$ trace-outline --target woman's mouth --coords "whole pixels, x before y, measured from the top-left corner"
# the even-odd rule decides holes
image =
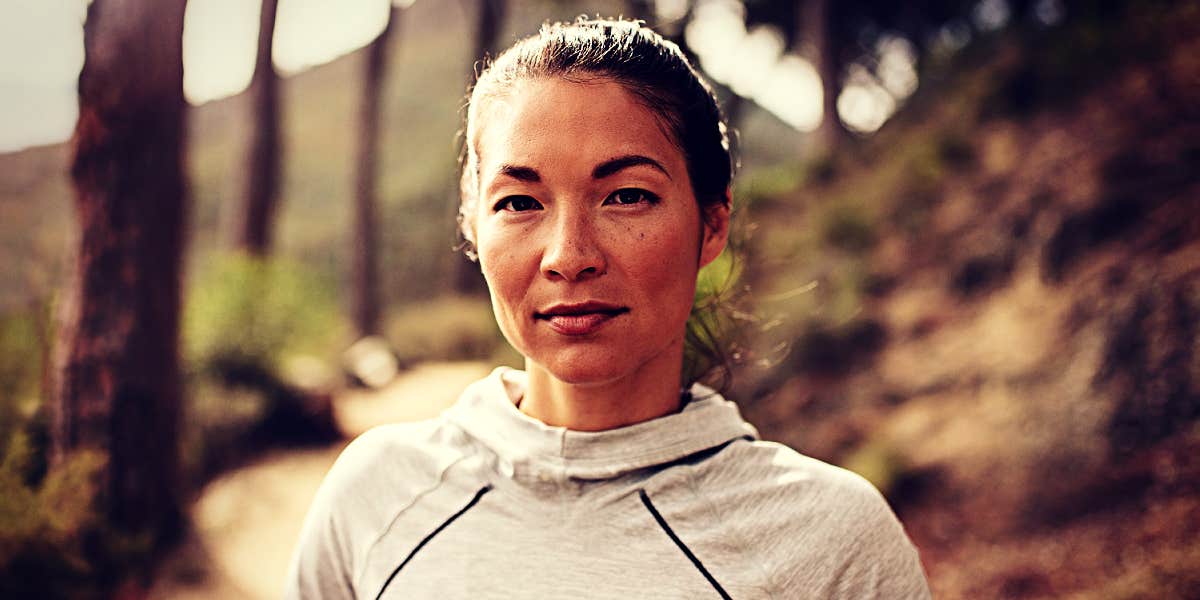
[[[581,336],[590,334],[596,331],[606,323],[616,317],[629,312],[627,307],[596,302],[589,302],[580,304],[566,305],[555,305],[543,311],[534,314],[535,319],[546,321],[549,326],[558,333],[569,336]]]

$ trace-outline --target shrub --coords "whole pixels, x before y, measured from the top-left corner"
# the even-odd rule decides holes
[[[757,204],[778,200],[795,192],[804,182],[806,175],[805,166],[786,164],[768,168],[762,168],[743,175],[734,192],[735,199],[734,203],[738,208],[751,207]]]
[[[50,469],[40,481],[26,479],[31,465],[38,458],[25,433],[17,433],[10,438],[0,468],[0,523],[0,597],[13,598],[103,597],[106,588],[112,586],[119,571],[101,567],[116,561],[128,571],[128,561],[136,558],[135,554],[119,555],[116,535],[106,534],[96,507],[99,474],[103,466],[103,459],[99,453],[85,451]]]
[[[335,433],[327,412],[327,397],[308,393],[280,377],[285,357],[307,354],[327,359],[338,350],[338,339],[346,328],[329,282],[297,264],[279,259],[261,259],[240,255],[221,256],[199,272],[187,298],[183,326],[185,366],[189,378],[188,419],[181,439],[183,466],[188,485],[198,485],[271,445],[328,442]]]
[[[40,404],[41,380],[43,369],[43,358],[48,351],[51,333],[49,329],[49,308],[45,305],[36,305],[30,310],[0,315],[0,447],[4,447],[15,428],[29,417]]]
[[[210,372],[217,363],[239,363],[275,367],[286,352],[305,352],[328,356],[344,326],[332,284],[298,264],[278,259],[261,259],[240,255],[231,255],[218,258],[199,272],[188,293],[183,322],[183,337],[185,358],[192,372]]]
[[[832,246],[851,253],[863,253],[873,248],[877,241],[878,234],[873,220],[867,211],[849,204],[839,204],[833,206],[825,213],[821,226],[823,239]]]

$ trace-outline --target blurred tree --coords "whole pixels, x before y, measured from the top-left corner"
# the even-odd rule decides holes
[[[80,232],[73,277],[61,313],[52,398],[52,460],[60,464],[78,450],[98,449],[108,457],[101,479],[101,505],[115,531],[149,541],[157,549],[175,540],[181,529],[178,447],[181,407],[178,354],[181,260],[185,245],[186,187],[184,170],[185,106],[183,91],[182,40],[185,0],[95,0],[88,6],[84,34],[85,59],[79,79],[79,116],[74,135],[71,173]]]
[[[766,24],[780,28],[789,49],[810,59],[821,80],[823,119],[815,134],[819,154],[831,154],[847,139],[847,130],[837,110],[837,101],[844,87],[847,68],[854,63],[862,64],[869,73],[876,62],[877,43],[886,35],[899,36],[911,43],[916,52],[918,72],[927,47],[926,41],[950,21],[967,15],[978,3],[967,0],[921,0],[913,2],[883,3],[860,0],[805,0],[801,3],[782,0],[746,0],[746,25]]]
[[[679,16],[665,21],[659,15],[656,0],[626,0],[624,13],[625,17],[643,20],[665,38],[675,43],[694,66],[699,70],[700,62],[686,41],[685,28],[692,17],[696,3],[695,0],[682,0],[683,4],[679,9]],[[745,99],[720,82],[709,78],[708,83],[713,86],[721,100],[721,107],[729,127],[735,130],[744,111]]]
[[[656,13],[654,0],[626,0],[623,16],[627,18],[638,19],[642,20],[652,26],[656,25],[655,21]]]
[[[274,67],[272,50],[278,0],[262,0],[255,69],[249,89],[252,103],[252,127],[247,159],[246,185],[240,209],[235,213],[233,243],[236,248],[257,256],[268,255],[271,246],[274,215],[278,201],[281,164],[279,77]]]
[[[477,16],[474,40],[475,44],[470,55],[471,63],[468,81],[472,86],[478,73],[484,67],[486,58],[495,50],[500,31],[508,11],[508,0],[472,0],[476,6]],[[477,266],[460,253],[455,253],[451,256],[452,264],[450,283],[451,291],[463,294],[481,294],[486,288],[481,274]],[[455,201],[450,203],[454,210],[454,215],[457,219],[457,192]],[[453,230],[457,231],[457,224]]]
[[[836,24],[838,2],[832,4],[827,0],[807,0],[797,16],[801,22],[795,28],[808,42],[807,56],[814,66],[822,83],[822,120],[815,133],[817,153],[833,154],[843,142],[847,131],[837,109],[837,101],[842,89],[841,65],[838,57],[845,42]]]
[[[357,336],[362,337],[379,333],[380,304],[379,299],[377,208],[377,182],[381,101],[387,64],[387,54],[392,33],[398,25],[401,9],[393,5],[387,24],[377,38],[368,46],[364,77],[364,84],[359,112],[359,131],[356,182],[355,227],[352,243],[353,271],[353,320]]]

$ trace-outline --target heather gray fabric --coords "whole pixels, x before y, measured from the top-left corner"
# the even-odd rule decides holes
[[[513,403],[523,390],[524,372],[501,368],[467,389],[457,403],[435,420],[374,428],[348,446],[325,479],[309,511],[286,584],[285,598],[376,598],[457,599],[566,598],[762,599],[767,598],[929,598],[918,555],[880,494],[862,478],[773,443],[757,441],[755,429],[742,420],[735,405],[700,385],[693,388],[694,399],[679,413],[616,430],[589,433],[551,427],[522,414]]]

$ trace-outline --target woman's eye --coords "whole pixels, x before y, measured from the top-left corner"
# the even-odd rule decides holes
[[[542,207],[538,201],[529,196],[509,196],[497,203],[495,207],[496,211],[505,210],[519,212],[533,210],[540,210]]]
[[[606,198],[604,204],[632,205],[644,203],[651,204],[658,202],[658,197],[652,193],[645,190],[634,188],[626,188],[615,191]]]

